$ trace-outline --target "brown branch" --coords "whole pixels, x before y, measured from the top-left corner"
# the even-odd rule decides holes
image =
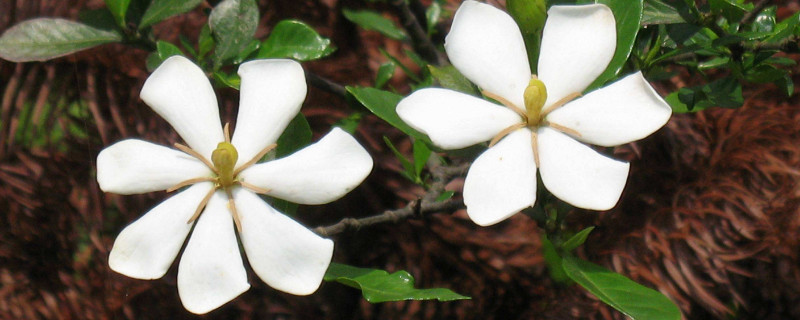
[[[345,87],[330,80],[322,77],[311,72],[305,69],[305,75],[311,85],[318,88],[322,90],[336,95],[344,98],[347,94]]]
[[[346,218],[333,225],[315,228],[314,232],[324,237],[332,236],[348,230],[359,229],[366,226],[391,222],[394,223],[413,217],[418,217],[428,214],[440,212],[451,212],[465,207],[461,199],[456,200],[452,199],[441,201],[435,201],[444,191],[444,187],[448,181],[454,177],[463,175],[470,163],[465,163],[460,165],[449,167],[439,165],[438,161],[433,155],[429,161],[429,170],[433,178],[433,182],[427,192],[420,199],[409,202],[405,207],[393,210],[387,210],[379,214],[362,218]]]

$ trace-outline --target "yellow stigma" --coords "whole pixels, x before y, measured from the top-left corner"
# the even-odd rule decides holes
[[[534,76],[530,81],[528,86],[524,92],[524,100],[526,112],[528,119],[528,126],[537,126],[541,120],[541,115],[542,109],[547,99],[547,92],[544,83]]]
[[[212,153],[211,159],[218,172],[218,181],[219,187],[226,188],[234,184],[235,178],[234,175],[234,168],[238,159],[238,152],[232,144],[228,142],[220,142],[217,147]]]

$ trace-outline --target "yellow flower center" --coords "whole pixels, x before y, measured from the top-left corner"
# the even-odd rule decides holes
[[[540,80],[534,77],[532,77],[527,88],[525,90],[523,94],[527,119],[527,123],[529,127],[538,127],[543,119],[542,109],[547,99],[547,92],[544,83]]]
[[[191,223],[197,219],[214,193],[218,190],[223,190],[226,194],[228,198],[228,206],[238,231],[242,231],[239,217],[232,194],[232,188],[237,185],[251,190],[257,193],[266,194],[269,190],[252,185],[238,179],[238,175],[245,169],[253,165],[265,155],[278,145],[274,144],[269,145],[247,162],[236,169],[236,164],[238,160],[238,153],[236,149],[230,142],[229,126],[227,123],[224,128],[225,141],[219,143],[216,149],[212,153],[210,161],[202,155],[188,147],[177,143],[173,145],[178,149],[196,158],[208,166],[215,175],[214,177],[199,177],[186,180],[168,189],[167,193],[186,186],[201,182],[213,182],[214,186],[201,201],[192,217],[186,223]]]

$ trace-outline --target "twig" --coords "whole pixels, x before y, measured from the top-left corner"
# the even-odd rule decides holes
[[[399,17],[404,28],[408,33],[414,48],[422,57],[424,59],[435,65],[439,66],[443,64],[445,60],[440,51],[438,51],[418,20],[409,7],[407,0],[393,0],[391,3],[399,13]]]
[[[420,199],[409,202],[405,207],[399,209],[383,211],[383,213],[358,219],[352,218],[346,218],[333,225],[315,228],[314,232],[324,237],[335,235],[351,229],[360,229],[361,227],[390,222],[395,223],[412,217],[439,212],[448,212],[464,208],[464,204],[462,200],[455,200],[451,199],[437,202],[435,199],[443,192],[445,184],[453,177],[463,175],[470,163],[461,164],[457,166],[449,167],[439,165],[437,160],[433,160],[435,156],[429,162],[429,170],[434,180],[429,189]]]
[[[346,90],[343,86],[336,83],[332,81],[317,75],[305,69],[305,75],[311,85],[320,89],[344,98],[347,94]]]

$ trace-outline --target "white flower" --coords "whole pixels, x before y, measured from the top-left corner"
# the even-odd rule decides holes
[[[457,149],[490,140],[490,147],[473,162],[465,181],[463,195],[469,217],[479,225],[493,225],[536,202],[537,167],[546,188],[558,198],[580,208],[606,210],[615,206],[625,185],[630,164],[606,157],[578,141],[604,146],[614,146],[644,138],[665,124],[671,115],[671,109],[638,72],[579,98],[580,94],[608,65],[616,48],[616,33],[614,16],[606,5],[554,6],[548,11],[538,64],[538,75],[532,77],[522,36],[513,19],[506,13],[489,5],[466,0],[455,14],[451,30],[446,39],[445,49],[454,66],[482,89],[485,95],[503,103],[505,107],[468,95],[447,89],[431,88],[419,90],[402,100],[397,107],[398,115],[414,128],[429,135],[433,143],[445,149]]]
[[[121,194],[135,194],[191,186],[156,206],[122,231],[115,242],[109,258],[109,267],[118,272],[137,279],[154,279],[162,277],[175,259],[194,224],[194,230],[187,244],[178,268],[178,292],[185,309],[203,315],[250,289],[234,229],[238,229],[239,237],[250,264],[258,276],[272,288],[298,295],[312,294],[318,288],[332,257],[333,242],[319,236],[271,207],[255,193],[260,193],[302,204],[323,204],[338,199],[362,182],[372,168],[372,158],[352,136],[337,127],[319,141],[282,159],[255,164],[274,144],[291,119],[298,113],[307,91],[303,69],[298,63],[290,60],[259,60],[242,64],[238,72],[241,77],[240,106],[233,139],[221,126],[215,93],[202,70],[186,58],[175,56],[168,59],[146,80],[140,96],[155,111],[172,125],[189,147],[176,144],[183,152],[137,139],[123,140],[104,149],[97,158],[97,180],[103,191]]]

